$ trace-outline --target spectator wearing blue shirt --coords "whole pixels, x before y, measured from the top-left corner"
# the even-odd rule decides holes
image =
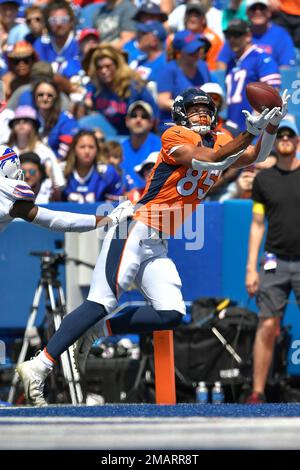
[[[29,29],[29,31],[25,38],[25,40],[33,44],[40,38],[45,30],[45,26],[44,21],[42,9],[36,5],[32,5],[25,9],[25,17],[26,23]]]
[[[200,49],[206,49],[206,42],[202,41],[201,36],[186,30],[175,33],[172,46],[175,52],[175,59],[167,63],[164,69],[160,71],[157,82],[158,102],[161,112],[161,120],[160,125],[161,131],[165,130],[164,123],[171,121],[171,110],[175,97],[185,89],[191,87],[199,87],[205,83],[211,81],[210,73],[205,62],[199,59]]]
[[[73,136],[77,130],[77,122],[70,113],[61,110],[60,96],[58,88],[52,79],[41,79],[43,80],[37,81],[33,89],[34,104],[38,112],[38,116],[42,129],[40,132],[44,143],[49,145],[55,154],[57,158],[61,159],[65,157]]]
[[[141,101],[136,101],[129,106],[126,120],[126,124],[131,135],[122,143],[123,151],[123,156],[122,169],[123,169],[127,179],[127,190],[131,189],[134,187],[140,187],[144,186],[144,181],[140,174],[136,173],[134,167],[142,163],[152,151],[159,151],[161,147],[161,141],[159,137],[152,132],[154,121],[154,117],[152,108],[148,103]]]
[[[75,21],[74,13],[69,3],[63,0],[59,0],[51,3],[44,9],[44,19],[48,34],[43,36],[35,42],[35,49],[41,60],[51,63],[54,73],[59,73],[69,78],[77,74],[81,70],[79,45],[74,35]]]
[[[131,67],[138,71],[142,78],[148,82],[157,82],[157,79],[160,72],[165,66],[167,62],[164,49],[164,45],[167,35],[166,30],[160,22],[156,21],[152,21],[147,23],[137,23],[138,47],[144,53],[144,57],[135,61],[130,64]],[[156,88],[156,83],[155,84],[155,90]]]
[[[277,25],[270,21],[272,14],[268,0],[247,0],[247,14],[249,19],[252,36],[252,43],[258,46],[267,53],[270,54],[279,67],[285,66],[285,67],[295,65],[295,48],[290,34],[282,27]],[[228,42],[226,42],[218,58],[220,68],[225,68],[235,55],[230,48]]]
[[[235,58],[230,61],[227,68],[225,82],[226,80],[228,110],[227,119],[237,125],[241,132],[245,130],[245,120],[241,110],[253,111],[246,97],[246,85],[251,82],[255,82],[260,81],[276,88],[280,88],[281,82],[281,77],[279,72],[279,68],[271,56],[252,44],[252,34],[248,23],[242,20],[232,20],[225,32],[225,36],[233,53]]]
[[[65,174],[67,182],[66,186],[63,192],[63,200],[81,203],[90,203],[108,200],[118,200],[122,193],[122,183],[121,178],[113,166],[103,163],[101,156],[101,150],[98,141],[92,131],[81,130],[74,138],[69,150],[66,161]]]
[[[148,0],[141,3],[133,19],[135,21],[138,23],[143,23],[154,22],[152,21],[163,23],[168,21],[168,17],[166,13],[162,11],[158,4]],[[130,63],[134,60],[140,59],[143,55],[143,53],[139,47],[138,41],[135,38],[123,45],[123,49],[128,55],[128,62]]]
[[[5,31],[8,35],[7,42],[8,45],[14,45],[18,41],[20,41],[24,39],[29,30],[25,23],[17,21],[18,10],[22,3],[22,0],[0,0],[0,13],[1,23]]]
[[[158,108],[151,93],[147,89],[145,83],[137,72],[132,70],[126,62],[123,53],[112,46],[105,44],[98,47],[92,55],[89,70],[89,74],[93,82],[87,86],[88,90],[88,95],[86,100],[86,104],[96,111],[101,112],[106,119],[112,124],[119,134],[124,135],[128,134],[128,130],[125,123],[125,119],[128,107],[131,103],[138,100],[142,100],[149,103],[154,111],[155,118],[158,119]]]

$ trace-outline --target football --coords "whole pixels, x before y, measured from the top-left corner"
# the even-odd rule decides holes
[[[275,107],[282,107],[282,100],[277,90],[269,85],[265,84],[261,82],[253,82],[246,85],[246,95],[248,100],[250,104],[256,111],[260,113],[266,108],[271,109]]]

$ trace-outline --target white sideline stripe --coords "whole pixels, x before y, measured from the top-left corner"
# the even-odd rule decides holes
[[[7,425],[3,416],[1,429],[0,449],[84,449],[118,450],[125,449],[145,450],[160,449],[172,450],[197,449],[296,449],[300,448],[299,436],[300,426],[300,417],[280,418],[209,418],[205,417],[193,418],[106,418],[83,418],[77,422],[78,418],[69,418],[65,424],[60,420],[55,422],[55,418],[45,418],[44,422],[48,427],[40,423],[36,425],[32,418],[23,425],[18,425],[15,416]]]
[[[111,423],[144,424],[142,425],[160,422],[163,424],[167,421],[166,426],[170,426],[170,420],[173,423],[182,423],[182,421],[192,423],[199,423],[207,425],[215,425],[216,423],[220,423],[230,427],[257,427],[259,424],[261,427],[281,425],[281,431],[283,427],[288,427],[292,424],[296,426],[300,426],[300,417],[200,417],[141,417],[44,417],[40,416],[34,417],[27,417],[23,416],[17,417],[0,417],[0,426],[2,421],[6,424],[9,422],[20,424],[32,423],[41,424],[55,424],[59,423],[66,424],[82,424],[83,422],[87,424]]]

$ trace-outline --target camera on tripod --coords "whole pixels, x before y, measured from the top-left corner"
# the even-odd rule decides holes
[[[67,260],[67,256],[64,250],[64,242],[60,240],[55,240],[55,246],[56,250],[62,250],[58,252],[42,251],[44,252],[30,252],[29,254],[32,256],[41,257],[41,276],[43,280],[47,280],[51,279],[53,281],[57,280],[59,266],[65,264]]]
[[[25,360],[30,342],[30,332],[35,325],[36,317],[43,296],[45,300],[45,312],[46,316],[49,320],[48,324],[55,332],[59,329],[61,322],[66,313],[66,307],[65,296],[59,276],[59,266],[71,261],[77,264],[83,264],[91,267],[90,265],[79,260],[67,257],[64,248],[63,242],[58,239],[55,243],[56,249],[61,251],[55,252],[46,251],[40,252],[30,252],[30,255],[39,257],[41,262],[41,275],[36,288],[25,331],[22,347],[19,356],[17,364],[21,363]],[[73,345],[61,355],[61,368],[64,381],[69,391],[70,398],[73,405],[84,402],[80,383],[80,377],[75,365],[74,356]],[[12,403],[14,399],[17,384],[19,379],[17,373],[15,373],[11,385],[8,401]],[[49,327],[46,331],[46,337],[49,332]]]

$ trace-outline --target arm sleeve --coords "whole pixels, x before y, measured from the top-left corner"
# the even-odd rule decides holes
[[[78,214],[73,213],[69,212],[57,211],[50,210],[42,207],[38,207],[37,213],[32,223],[51,230],[61,232],[85,232],[93,230],[96,228],[96,218],[94,215]]]

